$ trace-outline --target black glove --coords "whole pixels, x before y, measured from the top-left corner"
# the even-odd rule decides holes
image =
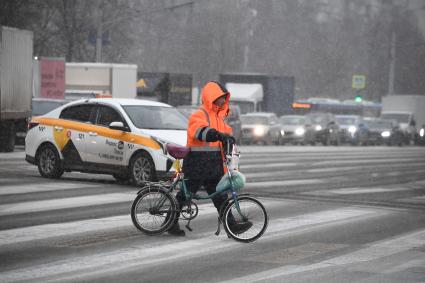
[[[222,141],[220,142],[226,143],[235,144],[236,142],[235,138],[232,136],[224,133],[218,132],[217,133],[217,140]]]

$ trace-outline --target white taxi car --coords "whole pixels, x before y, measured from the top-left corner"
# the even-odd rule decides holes
[[[170,142],[181,145],[186,145],[187,119],[173,107],[164,103],[134,99],[125,99],[101,98],[75,101],[62,106],[44,115],[35,117],[31,120],[25,142],[26,159],[29,163],[37,165],[41,176],[49,178],[59,178],[66,171],[77,171],[89,173],[95,173],[112,174],[116,179],[121,181],[129,179],[138,186],[145,181],[152,181],[168,176],[174,159],[167,154],[165,143]]]

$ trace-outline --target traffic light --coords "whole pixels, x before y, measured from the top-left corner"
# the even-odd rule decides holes
[[[362,102],[362,96],[360,95],[356,95],[355,98],[355,102],[360,103]]]

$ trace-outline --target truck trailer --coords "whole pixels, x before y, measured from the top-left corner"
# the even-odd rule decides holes
[[[10,152],[14,150],[17,132],[26,132],[28,119],[31,114],[32,83],[33,65],[33,33],[30,31],[1,26],[0,45],[0,133],[0,152]]]
[[[219,82],[227,88],[231,94],[231,103],[239,105],[240,109],[243,114],[250,112],[272,112],[279,116],[286,114],[290,114],[292,110],[292,105],[294,97],[295,79],[291,76],[280,76],[264,74],[227,73],[219,75]]]
[[[173,106],[186,105],[192,105],[192,75],[190,74],[177,73],[159,72],[139,72],[137,84],[137,98],[152,100],[169,104]]]
[[[131,98],[136,98],[137,69],[137,65],[133,64],[90,63],[81,63],[67,62],[65,65],[65,98],[70,99],[98,97]]]

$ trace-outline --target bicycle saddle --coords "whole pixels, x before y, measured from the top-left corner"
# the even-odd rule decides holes
[[[185,146],[181,146],[174,144],[167,143],[166,146],[166,148],[169,154],[173,157],[177,159],[181,159],[185,157],[190,151],[190,148]]]

